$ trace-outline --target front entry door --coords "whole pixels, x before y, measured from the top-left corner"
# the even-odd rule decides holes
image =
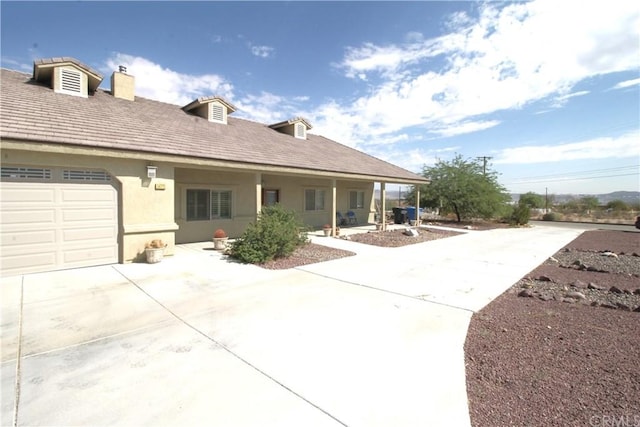
[[[265,206],[269,206],[274,205],[279,202],[279,190],[275,189],[265,189],[263,190],[262,199],[262,205]]]

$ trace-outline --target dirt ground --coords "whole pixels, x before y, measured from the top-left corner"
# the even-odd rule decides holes
[[[468,394],[472,426],[575,426],[640,425],[640,296],[640,233],[598,230],[585,232],[483,309],[472,317],[465,345]]]

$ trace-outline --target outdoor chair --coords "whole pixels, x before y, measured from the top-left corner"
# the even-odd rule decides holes
[[[340,212],[336,212],[336,219],[337,225],[345,225],[347,224],[347,220],[344,218]]]
[[[353,211],[349,211],[347,212],[348,224],[353,224],[357,225],[358,223],[357,218],[354,212]]]

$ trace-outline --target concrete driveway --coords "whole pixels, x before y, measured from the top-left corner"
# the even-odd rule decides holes
[[[378,248],[338,239],[314,237],[315,242],[356,251],[356,256],[279,272],[226,261],[206,243],[179,246],[175,256],[153,265],[143,264],[114,265],[12,277],[2,279],[2,316],[1,425],[93,425],[348,426],[469,426],[463,347],[470,316],[582,232],[539,226],[527,229],[483,231],[401,248]]]

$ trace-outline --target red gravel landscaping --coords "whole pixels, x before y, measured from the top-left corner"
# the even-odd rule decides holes
[[[639,233],[614,231],[587,231],[479,312],[472,317],[465,345],[468,395],[472,426],[603,426],[607,425],[640,426],[640,280]]]

